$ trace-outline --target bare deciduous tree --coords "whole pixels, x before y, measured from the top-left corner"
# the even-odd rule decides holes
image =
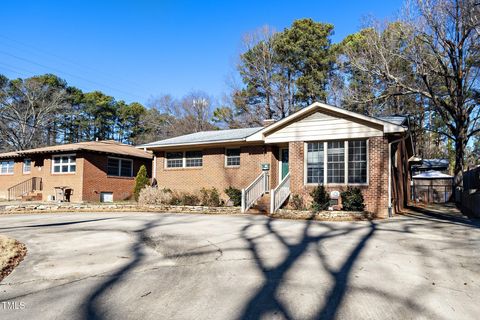
[[[54,83],[59,78],[49,75],[46,76],[34,77],[23,80],[19,79],[10,81],[2,81],[0,97],[0,134],[5,142],[9,145],[9,149],[20,150],[36,147],[38,143],[41,143],[40,135],[44,134],[51,126],[53,120],[55,119],[57,111],[68,107],[66,90]]]
[[[479,51],[480,35],[477,31],[478,25],[476,21],[478,13],[478,5],[475,0],[418,0],[409,9],[408,14],[401,21],[395,22],[397,28],[386,28],[377,23],[370,26],[369,36],[365,38],[366,44],[361,50],[346,52],[349,62],[355,69],[382,81],[390,90],[384,90],[385,98],[390,98],[397,95],[415,95],[426,99],[425,107],[441,116],[447,130],[439,132],[455,142],[455,166],[456,184],[460,183],[464,165],[466,145],[471,137],[479,134],[480,130],[477,125],[480,115],[480,93],[480,55]],[[399,63],[412,66],[415,77],[406,76],[400,69],[391,67]],[[402,45],[398,46],[400,40]]]
[[[212,117],[212,98],[205,93],[200,91],[196,91],[188,94],[180,100],[175,99],[170,95],[165,95],[152,99],[148,104],[150,110],[148,110],[142,121],[150,136],[157,140],[195,132],[215,129],[215,127],[210,121]]]

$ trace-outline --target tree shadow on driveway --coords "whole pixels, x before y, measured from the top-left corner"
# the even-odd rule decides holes
[[[423,221],[418,225],[418,221],[406,219],[403,223],[396,223],[392,220],[393,225],[388,221],[375,221],[355,223],[323,223],[306,221],[300,238],[295,241],[288,241],[287,237],[274,228],[275,220],[269,219],[262,223],[251,223],[243,228],[242,237],[248,243],[248,247],[253,256],[257,268],[263,276],[263,281],[260,287],[248,300],[238,319],[264,319],[273,316],[277,319],[296,319],[298,315],[293,314],[294,306],[297,302],[287,299],[282,300],[282,286],[287,283],[287,273],[293,271],[293,266],[299,261],[301,257],[310,253],[309,247],[315,249],[321,267],[308,271],[314,276],[326,271],[322,276],[334,282],[329,288],[319,287],[317,292],[309,292],[324,296],[323,302],[319,302],[319,309],[313,310],[313,314],[308,315],[308,319],[337,319],[347,294],[355,292],[377,297],[381,301],[391,304],[392,309],[394,304],[397,309],[421,317],[442,319],[436,312],[416,301],[414,297],[424,296],[428,295],[430,288],[422,285],[414,286],[411,292],[397,292],[388,290],[388,285],[384,290],[375,285],[375,278],[371,284],[352,287],[351,278],[356,263],[369,242],[381,234],[397,233],[412,237],[416,234],[423,232],[423,228],[435,228],[440,224],[436,221]],[[262,238],[267,236],[274,236],[277,243],[281,244],[281,251],[287,251],[283,259],[274,266],[269,268],[266,264],[267,260],[262,257],[260,247]],[[342,238],[351,239],[350,234],[357,238],[348,252],[349,245],[338,250],[346,251],[345,258],[335,267],[328,264],[332,256],[324,252],[322,243],[333,239],[337,239],[336,243],[342,243]],[[424,265],[430,265],[430,261],[440,259],[436,254],[421,244],[408,248],[422,260]],[[261,225],[269,232],[255,236],[249,236],[249,229]],[[319,226],[324,229],[321,233],[315,232],[313,225]],[[427,274],[425,270],[418,270],[418,274]],[[469,228],[476,227],[469,225],[463,225]],[[450,227],[442,225],[441,229]]]
[[[313,221],[310,220],[306,222],[300,241],[292,244],[279,234],[281,233],[275,231],[272,224],[273,220],[269,219],[265,225],[268,230],[270,235],[274,235],[279,242],[286,248],[288,253],[281,263],[272,268],[266,267],[260,256],[256,241],[260,237],[248,237],[247,232],[254,224],[249,224],[243,230],[243,237],[249,244],[249,248],[253,255],[257,266],[264,276],[264,284],[250,299],[239,319],[260,319],[269,314],[281,314],[286,320],[295,318],[289,313],[288,309],[277,297],[277,292],[284,279],[285,274],[290,270],[293,265],[307,250],[311,245],[318,245],[321,241],[335,237],[343,236],[355,231],[367,228],[367,232],[355,246],[339,270],[328,270],[334,279],[334,285],[327,294],[327,301],[323,307],[315,318],[322,319],[330,319],[334,318],[341,304],[347,288],[350,272],[356,260],[368,241],[374,234],[376,230],[376,225],[373,221],[366,227],[350,227],[338,229],[328,224],[323,225],[329,229],[319,235],[313,236],[309,235],[309,230]]]
[[[392,303],[391,312],[396,308],[402,312],[406,310],[407,314],[420,317],[441,319],[442,317],[416,301],[416,297],[427,296],[429,288],[421,284],[412,286],[413,290],[409,292],[395,292],[387,286],[377,286],[374,279],[369,283],[352,283],[352,271],[356,269],[356,264],[367,246],[374,239],[383,241],[393,238],[383,237],[386,233],[402,233],[402,241],[407,237],[410,241],[406,250],[413,250],[418,258],[420,266],[432,265],[431,261],[440,259],[429,247],[417,242],[415,236],[422,234],[426,228],[440,232],[444,229],[449,231],[452,225],[456,228],[477,228],[473,225],[456,223],[446,224],[433,218],[417,219],[413,217],[403,217],[389,220],[352,223],[323,223],[314,221],[296,222],[281,221],[281,225],[285,230],[291,227],[300,232],[280,232],[278,220],[263,217],[245,216],[246,221],[235,238],[227,241],[241,240],[242,246],[220,248],[221,242],[212,243],[214,250],[204,250],[208,245],[191,250],[175,253],[174,258],[208,255],[219,250],[225,255],[228,251],[245,250],[252,259],[243,260],[253,264],[252,274],[261,273],[263,283],[247,297],[247,301],[236,315],[231,318],[246,319],[263,319],[275,314],[276,318],[293,319],[298,317],[293,311],[291,301],[282,300],[282,290],[288,279],[287,274],[294,270],[294,265],[307,255],[313,253],[313,259],[318,259],[319,267],[309,271],[314,275],[320,272],[326,273],[323,277],[333,282],[329,287],[319,287],[315,293],[325,297],[308,319],[333,319],[341,317],[347,298],[351,292],[359,292]],[[145,223],[134,232],[135,240],[131,247],[132,257],[128,263],[113,274],[108,276],[107,280],[94,289],[82,307],[84,318],[91,319],[102,319],[107,317],[109,305],[103,304],[102,297],[113,287],[126,280],[126,275],[141,263],[145,256],[145,247],[148,243],[153,228],[183,222],[163,223],[161,219]],[[344,237],[349,241],[344,247],[338,249],[346,253],[336,266],[328,264],[332,257],[322,245],[333,239],[342,244]],[[269,265],[271,259],[262,255],[262,248],[267,237],[274,240],[274,244],[280,246],[280,261],[274,265]],[[207,263],[224,263],[218,257]],[[209,314],[198,314],[197,318],[209,318]],[[418,274],[425,274],[429,272],[419,270]],[[202,217],[201,219],[213,219],[213,217]],[[355,240],[351,242],[353,236]]]
[[[149,233],[153,228],[173,225],[186,224],[194,222],[196,221],[190,217],[186,217],[172,222],[164,222],[164,216],[157,216],[154,220],[143,223],[141,227],[129,233],[134,235],[135,239],[134,243],[130,246],[130,251],[133,258],[128,263],[112,274],[107,276],[107,280],[97,286],[82,305],[80,312],[83,314],[85,319],[92,319],[97,320],[109,318],[105,315],[109,312],[108,305],[103,304],[101,300],[108,290],[121,283],[129,273],[142,263],[145,257],[145,248],[149,246],[150,236],[149,238]],[[103,231],[123,231],[121,230],[103,229]],[[101,230],[97,228],[89,231],[96,231]],[[88,229],[78,229],[78,231],[85,231]]]
[[[136,239],[130,250],[133,254],[133,258],[130,262],[110,276],[107,281],[106,281],[96,288],[86,301],[85,314],[85,319],[103,319],[103,313],[107,310],[102,310],[99,300],[104,293],[115,284],[121,281],[127,275],[129,271],[135,268],[141,262],[144,257],[143,246],[143,241],[146,237],[149,230],[157,225],[159,221],[151,221],[143,225],[141,229],[135,231]]]

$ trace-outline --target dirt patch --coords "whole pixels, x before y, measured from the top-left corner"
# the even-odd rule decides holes
[[[13,270],[23,259],[26,254],[27,250],[25,245],[14,239],[4,236],[0,235],[0,282],[13,271]]]

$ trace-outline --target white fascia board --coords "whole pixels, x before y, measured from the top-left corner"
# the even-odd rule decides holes
[[[264,141],[264,136],[263,134],[264,130],[261,130],[249,136],[245,139],[245,141],[250,142],[260,142]]]
[[[322,103],[318,103],[318,107],[334,112],[346,115],[355,118],[363,120],[372,123],[378,124],[384,126],[384,133],[389,133],[404,132],[408,130],[404,127],[382,120],[367,116],[350,111],[340,108],[328,105]]]
[[[204,145],[209,144],[218,144],[236,142],[244,142],[247,140],[245,139],[236,139],[232,140],[220,140],[214,141],[194,142],[185,143],[171,144],[161,144],[149,145],[137,146],[137,148],[142,148],[140,149],[146,148],[147,150],[161,148],[172,148],[186,146]]]

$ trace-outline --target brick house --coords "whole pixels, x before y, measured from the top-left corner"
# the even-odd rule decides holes
[[[242,189],[242,210],[246,211],[253,206],[263,203],[266,211],[273,212],[286,203],[292,194],[300,195],[307,204],[311,201],[309,193],[316,185],[323,184],[333,199],[348,186],[358,186],[363,193],[367,210],[384,217],[401,209],[409,199],[409,188],[410,182],[408,160],[413,154],[413,147],[409,132],[407,116],[395,116],[380,118],[369,117],[321,103],[315,103],[277,122],[268,121],[264,127],[200,132],[150,143],[137,147],[153,151],[154,157],[152,175],[160,185],[181,192],[196,192],[203,187],[209,188],[214,187],[221,191],[230,186]]]
[[[98,141],[59,145],[0,154],[0,198],[12,200],[20,199],[27,200],[63,200],[75,202],[88,201],[88,202],[125,200],[131,198],[134,185],[134,179],[141,165],[146,165],[148,174],[151,174],[152,154],[127,145],[112,141]]]

